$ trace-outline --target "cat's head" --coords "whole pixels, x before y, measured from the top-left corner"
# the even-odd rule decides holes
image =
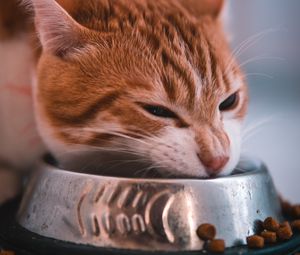
[[[51,151],[58,159],[64,167],[80,170],[89,170],[98,166],[108,169],[123,169],[128,176],[138,169],[143,173],[152,168],[164,175],[203,177],[228,174],[233,170],[239,160],[241,139],[241,125],[247,109],[247,90],[242,74],[231,53],[227,43],[218,17],[223,1],[217,0],[157,0],[121,0],[117,1],[103,0],[72,1],[60,0],[60,4],[68,9],[68,14],[62,7],[52,0],[32,0],[35,12],[35,20],[43,50],[37,72],[36,99],[37,119],[41,135]]]

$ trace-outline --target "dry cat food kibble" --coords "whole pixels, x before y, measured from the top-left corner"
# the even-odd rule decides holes
[[[290,225],[288,221],[285,221],[281,223],[280,226],[281,227],[290,227]]]
[[[247,244],[249,248],[263,248],[264,246],[264,238],[260,236],[256,235],[252,235],[252,236],[247,237]]]
[[[261,232],[260,236],[264,238],[265,243],[271,244],[276,243],[277,239],[276,233],[274,232],[268,231],[264,231],[262,232]]]
[[[281,224],[279,228],[276,232],[278,239],[284,241],[284,240],[288,240],[292,237],[293,233],[290,225],[288,222],[283,222],[285,223]]]
[[[246,240],[248,248],[257,249],[261,249],[267,244],[274,244],[278,241],[285,241],[290,239],[293,235],[292,227],[295,230],[300,231],[300,220],[294,220],[291,224],[287,221],[283,222],[280,225],[273,217],[268,217],[261,223],[261,227],[263,227],[263,231],[258,235],[248,236]],[[204,241],[207,241],[206,246],[207,250],[211,252],[221,253],[225,251],[225,244],[224,240],[218,239],[214,239],[216,235],[216,229],[213,225],[205,223],[199,226],[196,232],[199,238]]]
[[[197,234],[199,238],[205,241],[212,240],[215,238],[216,234],[216,229],[213,225],[209,224],[206,223],[199,226],[197,230]]]
[[[264,229],[269,231],[273,231],[273,232],[278,230],[280,225],[279,224],[276,220],[271,217],[269,217],[265,219],[263,223],[263,225]]]
[[[208,242],[207,247],[208,251],[216,253],[223,253],[225,250],[225,241],[221,239],[214,239],[216,240],[212,240]]]
[[[291,227],[295,230],[300,231],[300,220],[296,220],[291,223]]]
[[[292,237],[293,233],[290,223],[286,221],[280,224],[274,219],[271,217],[269,217],[264,220],[263,224],[264,231],[260,232],[260,236],[256,235],[251,236],[247,237],[247,244],[249,248],[263,248],[265,242],[266,243],[271,244],[275,244],[278,240],[280,241],[284,241],[288,240]],[[291,226],[295,229],[300,229],[300,219],[299,221],[294,221]]]
[[[201,240],[206,241],[205,247],[206,247],[208,251],[216,253],[223,253],[225,250],[225,241],[221,239],[214,239],[216,235],[216,230],[215,226],[211,224],[205,223],[206,224],[201,224],[197,229],[196,231],[197,235]]]

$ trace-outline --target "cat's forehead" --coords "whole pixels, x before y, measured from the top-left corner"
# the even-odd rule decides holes
[[[91,5],[86,1],[73,14],[74,18],[80,23],[89,28],[100,32],[96,47],[89,47],[86,63],[80,59],[85,66],[85,72],[100,78],[111,84],[121,86],[131,85],[127,87],[128,93],[144,90],[152,91],[144,96],[154,100],[174,103],[190,108],[205,99],[217,98],[241,86],[240,72],[232,56],[221,26],[218,21],[208,16],[196,19],[176,7],[173,2],[165,1],[158,1],[154,4],[150,1],[131,1],[129,5],[125,6],[123,1],[104,1],[100,0]],[[167,4],[169,8],[165,8]]]
[[[97,0],[99,1],[84,1],[74,0],[71,12],[72,15],[78,22],[94,31],[100,31],[99,44],[103,44],[103,36],[112,35],[107,45],[115,45],[119,43],[120,47],[116,51],[115,47],[110,46],[108,50],[111,51],[111,58],[115,59],[118,65],[121,63],[128,64],[124,61],[119,62],[119,56],[126,58],[131,59],[132,65],[138,65],[135,70],[148,65],[154,66],[160,73],[160,78],[164,86],[171,88],[171,84],[178,82],[191,87],[200,75],[202,85],[217,83],[221,73],[226,84],[232,83],[228,76],[232,74],[234,65],[231,59],[230,51],[227,43],[222,31],[222,27],[219,21],[210,16],[202,16],[198,18],[188,13],[178,5],[177,1],[165,1],[161,0],[155,1],[147,0],[141,1],[137,0],[127,1],[123,0],[115,1]],[[170,96],[174,96],[173,92],[170,88],[169,92]],[[128,55],[129,50],[133,53]]]
[[[131,35],[124,34],[121,36],[113,36],[109,43],[109,47],[90,47],[86,55],[86,61],[80,60],[84,65],[85,73],[90,73],[90,75],[114,86],[118,84],[118,87],[126,87],[128,94],[138,95],[142,93],[144,98],[154,103],[167,102],[189,108],[197,106],[205,100],[219,99],[236,91],[243,85],[243,80],[242,75],[230,53],[229,49],[215,46],[214,38],[200,36],[194,39],[194,48],[187,49],[188,46],[182,40],[163,42],[164,38],[161,38],[162,42],[157,49],[154,49],[149,37],[144,37],[139,34]]]

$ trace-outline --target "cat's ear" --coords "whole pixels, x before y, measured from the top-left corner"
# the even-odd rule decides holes
[[[73,19],[55,0],[25,0],[25,4],[34,10],[36,28],[44,51],[60,56],[64,56],[65,55],[72,50],[77,49],[83,47],[85,43],[84,34],[84,30],[87,30]]]
[[[195,16],[198,17],[205,15],[209,15],[215,18],[217,18],[221,12],[223,8],[225,0],[179,0],[179,1],[183,7]]]

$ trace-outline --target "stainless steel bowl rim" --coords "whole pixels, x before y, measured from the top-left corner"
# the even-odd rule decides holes
[[[44,166],[46,168],[51,168],[52,171],[58,171],[63,174],[66,175],[80,176],[86,178],[101,179],[107,181],[133,182],[141,182],[154,183],[152,182],[161,183],[168,183],[181,184],[185,182],[195,182],[199,183],[204,182],[217,182],[222,180],[247,177],[250,171],[252,176],[258,174],[262,171],[267,171],[267,167],[262,161],[257,158],[252,157],[250,164],[244,172],[240,172],[236,174],[230,175],[222,176],[207,178],[153,178],[138,178],[122,177],[102,175],[96,175],[77,172],[73,172],[62,168],[56,167],[43,161],[39,162],[40,166]]]
[[[196,228],[203,223],[210,223],[215,225],[218,233],[217,237],[225,240],[227,247],[246,244],[246,237],[256,232],[256,222],[270,216],[282,220],[279,200],[275,187],[265,165],[261,161],[254,159],[242,167],[248,171],[234,175],[210,179],[147,179],[111,177],[69,172],[45,163],[39,165],[35,176],[31,179],[19,210],[18,221],[23,227],[39,235],[73,243],[93,245],[99,247],[150,251],[154,249],[161,251],[190,251],[202,249],[204,244],[196,235]]]

